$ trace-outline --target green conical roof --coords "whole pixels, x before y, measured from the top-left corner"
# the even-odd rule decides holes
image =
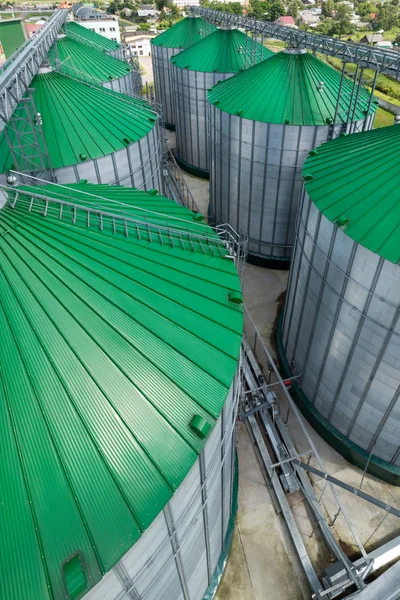
[[[120,48],[120,44],[101,35],[73,21],[65,22],[62,29],[65,34],[75,35],[82,38],[82,43],[87,42],[85,43],[91,44],[98,49],[102,48],[102,49],[107,52],[119,49]]]
[[[198,223],[193,213],[171,200],[122,187],[78,184],[70,186],[21,187],[14,209],[7,202],[0,210],[0,392],[1,536],[2,558],[0,562],[1,600],[56,600],[82,597],[127,552],[158,515],[195,463],[206,442],[189,424],[197,414],[213,428],[226,401],[239,360],[244,309],[228,300],[228,293],[240,292],[240,282],[233,263],[206,243],[203,247],[176,233],[149,236],[146,221],[157,218],[158,226],[173,227],[220,241],[209,225]],[[58,206],[50,203],[44,216],[45,201],[37,200],[29,209],[34,192],[54,200],[66,199],[80,205],[91,206],[145,221],[126,233],[121,223],[114,228],[111,219],[104,216],[101,228],[98,216],[92,214],[90,227],[79,209],[76,220],[66,205],[61,219]],[[64,564],[79,552],[85,575],[79,595],[67,594]],[[15,200],[15,190],[9,190],[9,201]]]
[[[307,193],[322,213],[332,222],[343,228],[348,236],[371,251],[396,264],[400,263],[400,124],[335,139],[321,146],[306,160],[303,171]]]
[[[199,17],[186,17],[158,36],[151,40],[151,45],[160,46],[171,48],[188,48],[211,33],[216,30],[216,27],[212,24]]]
[[[65,36],[57,39],[48,54],[50,64],[55,68],[57,59],[63,63],[63,65],[56,67],[67,74],[85,81],[86,75],[88,83],[92,81],[99,84],[121,78],[126,75],[131,71],[131,67],[126,63],[104,53],[95,48],[81,43],[71,38]]]
[[[123,148],[147,135],[153,127],[156,119],[155,115],[146,102],[111,91],[89,86],[55,72],[36,75],[30,86],[35,89],[34,98],[37,111],[41,114],[43,123],[42,128],[48,152],[53,168],[58,168],[101,157]],[[4,173],[12,167],[13,161],[3,132],[0,138],[0,172]],[[21,103],[16,110],[16,115],[25,113]],[[20,131],[24,131],[24,122],[20,119],[18,126]],[[32,132],[28,129],[25,142],[32,137]],[[14,135],[11,125],[8,130],[12,141]]]
[[[323,125],[334,118],[341,79],[341,74],[308,52],[296,53],[283,51],[256,65],[213,87],[208,94],[208,100],[221,110],[244,118],[267,123],[299,125]],[[353,82],[344,78],[343,85],[341,106],[336,120],[345,120],[350,102]],[[366,90],[362,88],[358,101],[354,120],[365,118],[370,96]],[[371,106],[371,113],[376,110],[377,105],[374,100]]]
[[[202,72],[235,73],[247,68],[253,63],[267,58],[273,54],[270,50],[262,46],[257,42],[253,42],[252,39],[236,29],[227,30],[225,29],[218,29],[203,40],[195,44],[186,50],[171,58],[171,63],[177,67]]]

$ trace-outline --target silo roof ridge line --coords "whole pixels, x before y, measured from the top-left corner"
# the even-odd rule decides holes
[[[216,28],[213,24],[209,23],[200,17],[186,17],[156,37],[151,40],[151,45],[177,49],[184,49],[189,47],[201,40],[212,32],[216,30]]]
[[[56,40],[49,51],[48,56],[51,66],[55,67],[57,59],[64,63],[59,68],[65,68],[68,74],[68,68],[74,69],[83,76],[87,75],[89,81],[93,78],[105,83],[126,76],[132,69],[128,64],[104,53],[93,47],[81,43],[73,38],[67,37],[62,39]]]
[[[267,58],[273,54],[270,50],[253,40],[237,29],[227,30],[218,29],[205,38],[195,44],[189,48],[175,55],[171,59],[171,63],[177,68],[187,69],[200,72],[235,73],[250,66],[253,55],[254,43],[256,50],[255,54],[257,61],[263,57]]]
[[[269,123],[284,124],[287,119],[291,125],[308,125],[313,126],[326,125],[334,118],[341,75],[331,67],[309,53],[294,55],[281,52],[237,74],[220,84],[213,87],[208,93],[208,100],[220,110],[234,115],[240,112],[243,118]],[[362,88],[354,120],[363,120],[369,103],[369,93]],[[345,79],[339,116],[339,121],[344,120],[343,111],[348,108],[353,81]],[[264,92],[264,96],[260,94],[254,95],[253,89],[261,88]],[[371,106],[371,115],[376,109],[376,101]],[[292,98],[301,100],[300,107]],[[324,84],[323,89],[319,90],[321,80]],[[259,103],[254,102],[257,97],[261,99]]]

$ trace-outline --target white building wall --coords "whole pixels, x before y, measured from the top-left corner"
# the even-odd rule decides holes
[[[150,41],[153,37],[139,37],[136,39],[134,38],[129,40],[129,45],[134,55],[139,57],[142,56],[151,56],[151,46]]]
[[[80,25],[97,33],[111,40],[121,43],[121,37],[118,20],[110,19],[91,19],[89,20],[76,20]]]

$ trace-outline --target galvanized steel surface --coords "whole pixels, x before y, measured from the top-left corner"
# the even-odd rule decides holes
[[[171,57],[194,44],[216,30],[215,26],[200,18],[188,17],[179,22],[172,27],[155,38],[151,40],[152,50],[152,61],[156,95],[158,103],[162,105],[164,121],[169,125],[175,125],[175,112],[174,97],[172,93],[172,69],[170,61]]]
[[[35,203],[29,213],[30,190],[19,196],[13,209],[7,204],[0,211],[1,364],[0,395],[4,405],[1,433],[3,471],[2,544],[6,548],[0,568],[2,597],[12,600],[38,600],[66,598],[62,567],[78,551],[88,590],[96,584],[154,522],[146,542],[140,546],[132,561],[144,562],[163,539],[166,526],[179,530],[173,540],[180,545],[190,526],[194,528],[179,560],[192,598],[200,598],[208,584],[208,563],[218,554],[229,514],[232,470],[230,461],[220,472],[224,453],[232,461],[233,397],[228,395],[238,365],[243,317],[242,309],[228,301],[228,291],[241,289],[232,261],[162,243],[158,238],[132,235],[105,226],[101,229],[78,216],[74,225],[72,212],[65,209],[61,219],[58,209]],[[199,458],[205,443],[189,425],[194,415],[200,415],[215,428],[205,452],[205,465],[229,423],[232,428],[210,477],[219,481],[208,499],[209,547],[204,540],[204,521],[194,518],[194,511],[182,516],[194,491],[200,491]],[[179,210],[180,218],[187,221],[189,229],[201,227],[188,210],[171,202],[172,216],[167,215],[167,200],[153,195],[129,198],[130,190],[110,188],[82,184],[74,188],[77,204],[86,202],[82,193],[98,194],[92,201],[101,209],[103,194],[108,209],[111,201],[120,202],[124,214],[142,215],[148,198],[150,210],[162,209],[156,220],[170,226]],[[169,543],[151,567],[139,582],[147,592],[146,598],[159,598],[169,584],[176,591],[167,598],[180,598],[178,559],[170,563],[171,579],[158,579],[173,549]],[[142,568],[134,563],[135,574]]]
[[[302,168],[309,151],[329,139],[332,134],[338,135],[342,130],[342,125],[301,126],[272,124],[247,119],[224,112],[213,104],[208,104],[210,142],[205,151],[210,151],[210,203],[212,215],[216,222],[229,223],[234,229],[249,234],[249,254],[279,260],[290,260],[295,232],[295,224],[299,197],[302,186]],[[356,131],[362,129],[364,121],[355,122]],[[372,126],[373,116],[368,119],[368,128]]]
[[[162,46],[152,46],[152,61],[156,96],[158,103],[162,105],[163,121],[169,126],[174,125],[176,121],[175,113],[176,109],[174,96],[172,92],[172,67],[170,60],[173,55],[180,51],[179,49],[169,48]]]
[[[223,549],[232,508],[232,487],[235,474],[235,418],[237,403],[238,382],[235,381],[224,407],[223,411],[199,458],[171,500],[143,536],[95,588],[85,596],[83,600],[102,600],[106,596],[110,600],[127,600],[131,598],[138,600],[181,600],[185,598],[202,600],[210,582]]]
[[[173,67],[173,80],[176,111],[176,143],[178,157],[197,169],[208,172],[210,162],[210,151],[207,127],[207,90],[221,80],[231,77],[234,73],[209,73],[192,71]]]
[[[241,32],[234,30],[217,30],[205,39],[171,59],[173,66],[172,74],[176,113],[176,127],[177,153],[179,158],[189,165],[200,171],[207,173],[209,169],[209,146],[207,126],[207,91],[219,81],[225,80],[241,69],[247,68],[268,56],[271,52]]]
[[[388,470],[391,465],[400,466],[399,415],[400,389],[400,278],[399,267],[354,241],[335,224],[328,220],[311,200],[304,190],[301,199],[296,240],[283,321],[283,343],[287,360],[293,370],[301,374],[301,388],[318,414],[323,416],[331,427],[365,452],[386,461]],[[350,136],[349,143],[359,136]],[[364,198],[368,204],[368,190]],[[349,195],[347,202],[352,203]]]

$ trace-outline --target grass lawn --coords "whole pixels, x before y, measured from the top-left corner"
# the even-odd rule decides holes
[[[374,123],[374,128],[379,128],[387,126],[395,124],[394,123],[394,115],[391,113],[381,108],[378,108],[375,118]],[[395,125],[399,126],[400,128],[400,125]]]
[[[375,96],[392,103],[393,104],[397,106],[400,106],[400,100],[391,97],[377,90],[375,90],[374,94]]]
[[[400,101],[400,82],[390,78],[380,73],[377,80],[377,90],[386,95],[386,99],[391,102],[396,99]],[[341,71],[343,62],[336,58],[318,54],[318,57],[325,62],[326,62],[336,69]],[[363,78],[367,86],[372,85],[375,72],[369,69],[364,69]],[[354,73],[357,65],[348,63],[346,67],[348,74]]]

